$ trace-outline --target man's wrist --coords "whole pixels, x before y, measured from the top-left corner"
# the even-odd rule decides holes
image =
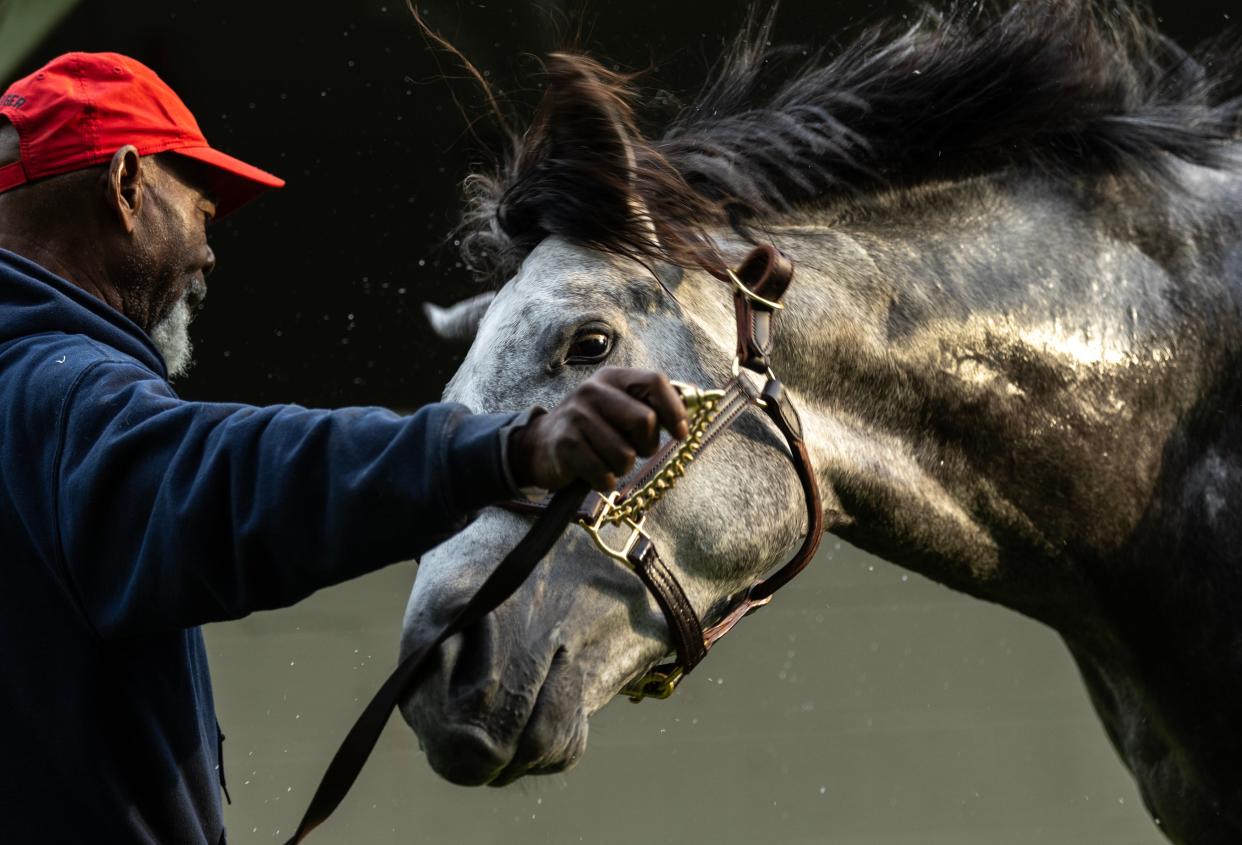
[[[533,420],[547,413],[546,409],[539,406],[533,406],[515,418],[500,430],[500,441],[502,464],[504,469],[506,480],[514,496],[537,500],[543,498],[547,492],[534,484],[531,471],[531,446],[524,441],[524,435],[528,433]]]

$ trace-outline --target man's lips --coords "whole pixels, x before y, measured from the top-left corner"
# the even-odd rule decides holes
[[[203,307],[207,294],[207,286],[203,277],[200,273],[192,281],[189,288],[184,296],[184,298],[191,311],[196,313]]]

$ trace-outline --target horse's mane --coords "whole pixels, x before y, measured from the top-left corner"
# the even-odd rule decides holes
[[[802,51],[767,47],[774,14],[751,18],[696,99],[655,140],[644,137],[633,111],[633,78],[609,71],[589,57],[560,53],[548,58],[545,96],[528,130],[511,136],[511,152],[494,172],[469,176],[462,239],[464,259],[475,272],[493,277],[509,275],[536,244],[551,235],[647,261],[672,261],[683,265],[710,261],[703,232],[727,224],[747,237],[752,227],[797,209],[849,195],[1016,167],[1038,168],[1056,177],[1127,172],[1154,178],[1171,175],[1175,160],[1222,166],[1226,142],[1237,135],[1242,98],[1228,100],[1236,85],[1237,57],[1194,58],[1158,32],[1144,11],[1099,0],[1025,0],[999,13],[980,2],[922,14],[913,25],[872,27],[831,57],[792,62]]]

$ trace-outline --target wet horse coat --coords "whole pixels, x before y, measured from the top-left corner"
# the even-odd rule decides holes
[[[1242,147],[1234,141],[1238,107],[1222,102],[1221,83],[1130,14],[1104,15],[1087,3],[1025,3],[996,21],[954,14],[894,36],[869,35],[830,62],[798,70],[769,97],[762,96],[764,26],[739,43],[703,99],[657,143],[637,133],[622,81],[582,57],[553,58],[545,104],[506,172],[476,181],[467,258],[511,277],[486,308],[472,302],[474,343],[445,396],[484,411],[554,403],[601,362],[652,367],[701,386],[723,383],[733,352],[728,292],[695,262],[736,260],[754,239],[776,243],[799,264],[772,360],[801,408],[831,530],[858,546],[962,591],[1016,609],[1057,629],[1077,661],[1105,727],[1164,831],[1177,841],[1235,842],[1242,833],[1241,743],[1230,719],[1242,709],[1242,632],[1233,609],[1242,601],[1242,376]],[[496,614],[444,646],[439,667],[403,708],[438,772],[459,783],[499,782],[572,764],[585,749],[587,718],[669,647],[661,616],[634,576],[570,535]],[[667,498],[649,528],[705,622],[735,591],[790,552],[803,528],[799,494],[772,431],[753,419],[728,436]],[[457,605],[524,530],[522,518],[489,509],[465,532],[426,556],[407,611],[404,643],[416,643],[443,608]],[[598,362],[567,358],[566,350],[587,331],[609,338]]]

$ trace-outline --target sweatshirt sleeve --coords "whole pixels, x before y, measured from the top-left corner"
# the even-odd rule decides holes
[[[183,401],[149,371],[129,363],[99,362],[84,370],[64,402],[52,480],[60,562],[92,625],[104,637],[191,626],[291,604],[318,589],[418,555],[461,529],[478,509],[513,494],[503,464],[501,431],[516,415],[472,415],[462,406],[435,403],[406,418],[379,408],[312,410],[290,405],[264,407]]]

